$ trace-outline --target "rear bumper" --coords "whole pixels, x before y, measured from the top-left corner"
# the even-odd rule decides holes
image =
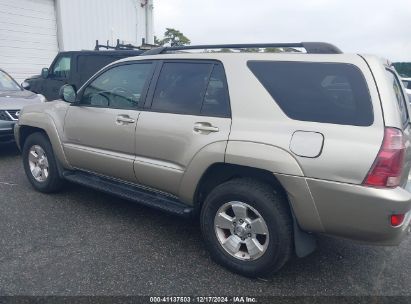
[[[398,245],[409,232],[411,217],[411,193],[404,189],[399,187],[392,189],[381,189],[348,184],[310,179],[306,179],[316,206],[323,230],[322,232],[330,235],[382,245]],[[402,225],[398,227],[392,227],[390,223],[390,216],[393,214],[406,214],[405,219]]]
[[[14,128],[15,122],[4,121],[0,121],[0,143],[4,143],[13,142],[14,140]]]

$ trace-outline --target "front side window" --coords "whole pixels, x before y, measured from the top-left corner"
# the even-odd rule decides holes
[[[393,90],[392,91],[394,95],[400,112],[401,118],[401,120],[404,125],[408,123],[408,113],[406,105],[406,102],[404,97],[402,88],[399,82],[399,81],[395,75],[391,70],[387,70],[387,76]]]
[[[61,56],[54,65],[52,72],[52,76],[56,77],[57,78],[69,78],[70,74],[71,60],[71,56]]]
[[[7,74],[2,71],[0,71],[0,91],[20,91],[21,89],[17,83]]]
[[[365,78],[359,69],[353,65],[342,63],[287,62],[267,61],[249,61],[248,66],[253,73],[286,115],[292,119],[305,121],[360,126],[370,126],[373,122],[373,111],[371,99]]]
[[[127,109],[136,108],[139,104],[142,98],[142,94],[149,75],[151,75],[152,69],[152,63],[138,63],[136,64],[130,64],[114,67],[108,70],[99,76],[87,86],[81,99],[80,104],[101,107],[106,107]]]

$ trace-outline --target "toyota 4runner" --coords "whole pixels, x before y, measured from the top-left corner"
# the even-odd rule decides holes
[[[15,128],[15,140],[21,147],[25,172],[34,188],[42,192],[58,191],[65,179],[182,216],[198,216],[205,242],[213,258],[219,263],[236,272],[249,276],[263,276],[279,270],[294,253],[300,257],[309,254],[315,247],[315,234],[324,234],[381,245],[397,245],[409,233],[411,194],[406,189],[411,162],[410,110],[402,83],[390,64],[373,56],[342,53],[337,47],[324,43],[295,43],[288,44],[193,46],[154,49],[139,57],[123,59],[107,66],[97,73],[77,91],[67,84],[60,91],[63,100],[25,107]],[[190,49],[285,48],[296,52],[271,53],[263,52],[194,52]]]

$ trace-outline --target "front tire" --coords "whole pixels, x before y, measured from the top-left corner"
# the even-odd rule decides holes
[[[46,193],[56,192],[61,188],[63,181],[60,177],[55,157],[50,142],[45,134],[38,132],[28,136],[23,145],[22,154],[24,168],[27,178],[35,189],[41,192]]]
[[[202,232],[208,249],[213,259],[218,263],[237,273],[251,277],[258,277],[267,276],[279,270],[290,258],[292,251],[292,219],[286,198],[269,185],[250,179],[234,179],[216,187],[207,197],[202,208],[200,219]]]

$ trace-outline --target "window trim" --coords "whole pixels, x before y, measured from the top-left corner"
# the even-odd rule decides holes
[[[129,61],[112,64],[105,67],[93,76],[78,90],[77,95],[76,101],[69,105],[74,106],[94,108],[111,109],[134,110],[142,110],[146,101],[147,94],[149,86],[152,80],[153,74],[157,67],[157,63],[153,60],[135,60],[133,61]],[[124,107],[109,107],[93,105],[83,104],[81,102],[84,93],[87,87],[104,73],[114,68],[122,66],[138,64],[146,64],[150,62],[153,66],[147,78],[142,91],[139,104],[135,107],[126,108]]]
[[[161,59],[157,60],[157,66],[153,75],[150,85],[142,111],[160,113],[182,115],[198,116],[203,117],[208,117],[231,118],[232,116],[231,105],[231,101],[229,93],[228,83],[224,66],[222,62],[218,60],[208,59],[182,59]],[[152,105],[156,88],[160,77],[161,71],[165,63],[187,63],[210,64],[211,68],[208,77],[207,86],[204,92],[203,97],[202,104],[200,109],[200,113],[195,114],[191,113],[185,113],[165,111],[160,110],[152,109]],[[212,73],[216,64],[222,67],[224,76],[223,80],[225,84],[225,89],[227,98],[228,106],[228,112],[224,115],[215,115],[205,114],[201,113],[204,103],[204,97],[207,90]]]

